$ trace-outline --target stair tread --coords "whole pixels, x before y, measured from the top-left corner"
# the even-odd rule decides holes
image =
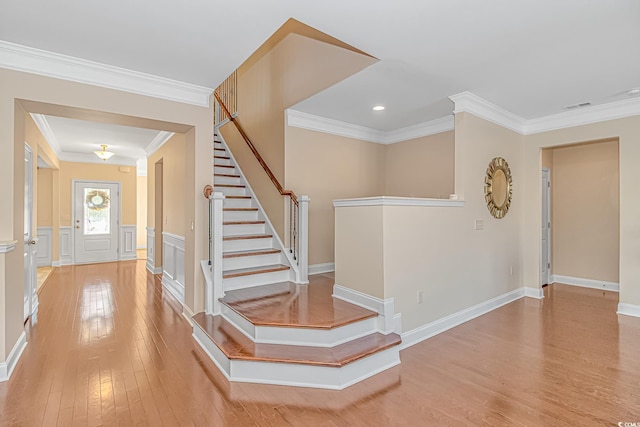
[[[203,313],[199,313],[192,317],[196,323],[211,340],[229,359],[262,362],[285,363],[332,367],[338,368],[368,356],[401,344],[401,339],[399,335],[395,334],[384,335],[379,333],[375,333],[329,348],[288,345],[272,344],[256,344],[238,330],[221,316],[214,316]]]
[[[225,241],[234,240],[245,240],[254,239],[271,238],[274,236],[270,234],[260,234],[258,235],[231,235],[223,236],[223,240]]]
[[[224,177],[237,178],[241,178],[241,176],[240,175],[228,174],[214,174],[214,176]],[[218,166],[220,165],[215,165]]]
[[[231,160],[230,159],[230,157],[226,156],[220,156],[214,155],[214,158],[219,159]]]
[[[279,264],[265,266],[255,267],[223,271],[223,278],[231,278],[251,275],[267,273],[288,270],[290,269],[290,266]]]
[[[253,197],[249,195],[227,195],[226,194],[225,199],[250,199]]]
[[[235,168],[235,166],[231,165],[214,165],[215,167],[224,168]]]
[[[223,258],[232,258],[250,256],[266,255],[271,254],[276,254],[282,251],[278,249],[266,249],[262,250],[247,250],[243,251],[223,252]]]
[[[256,326],[291,327],[317,329],[331,329],[368,319],[377,317],[378,313],[333,297],[333,286],[334,280],[325,278],[321,283],[316,282],[312,286],[285,282],[229,291],[219,301]]]
[[[214,182],[214,188],[217,187],[222,187],[239,188],[246,188],[246,186],[241,184],[215,184]]]
[[[260,220],[256,221],[233,221],[223,222],[223,225],[258,225],[265,224],[265,221],[261,221]]]
[[[250,211],[248,212],[254,211],[258,211],[258,208],[256,207],[232,207],[230,208],[223,208],[223,211]]]
[[[227,151],[223,148],[214,148],[215,151]]]

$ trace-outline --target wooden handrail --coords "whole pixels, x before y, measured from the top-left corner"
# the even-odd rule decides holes
[[[230,121],[234,123],[237,129],[264,170],[265,172],[281,195],[285,196],[289,196],[295,205],[298,206],[298,199],[293,191],[284,189],[275,176],[247,135],[244,131],[242,127],[236,119],[229,111],[217,92],[214,91],[215,98]]]

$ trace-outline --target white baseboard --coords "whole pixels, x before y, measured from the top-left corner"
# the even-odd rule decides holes
[[[16,343],[11,351],[8,356],[5,362],[0,363],[0,382],[5,381],[9,379],[17,363],[27,344],[25,331],[23,331],[19,337]]]
[[[61,265],[62,265],[60,260],[55,260],[53,261],[52,262],[52,267],[61,267]]]
[[[629,304],[625,303],[619,303],[617,313],[619,314],[636,317],[640,317],[640,305]]]
[[[335,263],[331,262],[332,263],[328,263],[309,265],[308,270],[308,274],[311,275],[326,273],[335,271]]]
[[[551,278],[552,283],[558,283],[582,287],[599,289],[612,291],[619,292],[619,283],[597,280],[567,276],[559,275],[552,275]]]
[[[442,318],[418,327],[402,334],[402,341],[401,348],[404,349],[468,321],[480,316],[521,298],[525,296],[525,288],[520,288],[503,294],[484,302],[475,305]]]
[[[395,329],[394,310],[394,298],[382,299],[368,295],[358,291],[335,284],[334,284],[332,296],[350,303],[378,313],[378,317],[379,323],[378,327],[381,333],[386,334],[392,333]]]
[[[526,297],[538,299],[543,299],[544,297],[544,293],[542,288],[538,288],[524,287],[524,296]]]
[[[185,304],[183,304],[183,310],[182,315],[187,321],[192,328],[193,328],[194,324],[193,326],[192,318],[194,315],[194,314],[190,308]]]

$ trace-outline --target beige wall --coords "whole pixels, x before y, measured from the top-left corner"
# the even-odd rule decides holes
[[[460,113],[456,115],[455,148],[455,190],[465,202],[464,207],[445,207],[383,206],[380,213],[373,207],[336,208],[336,283],[376,296],[380,294],[379,278],[368,277],[366,281],[357,280],[359,275],[380,274],[379,269],[372,271],[367,259],[383,258],[384,298],[395,298],[395,313],[402,313],[403,332],[498,296],[522,286],[521,254],[522,250],[521,230],[523,214],[523,199],[517,191],[522,188],[522,136],[467,113]],[[492,159],[498,156],[504,157],[509,163],[513,176],[515,191],[510,211],[503,219],[493,219],[486,207],[483,188],[486,169]],[[357,243],[359,236],[367,235],[365,227],[377,226],[369,232],[383,238],[381,245],[366,238]],[[417,304],[417,293],[421,289],[424,293],[424,304]],[[475,220],[484,221],[484,230],[475,230]],[[346,250],[340,248],[344,243]]]
[[[454,192],[454,158],[455,136],[454,131],[450,131],[392,144],[386,146],[385,173],[386,182],[385,187],[385,195],[396,196],[432,198],[448,198],[450,194]]]
[[[553,156],[551,172],[553,214],[552,215],[552,274],[595,280],[607,281],[617,283],[619,279],[619,172],[618,140],[605,142],[572,146],[549,150]]]
[[[147,233],[146,229],[147,225],[147,176],[137,176],[136,194],[137,193],[136,203],[137,221],[136,219],[137,231],[137,248],[146,248],[147,244]]]
[[[334,262],[334,214],[332,201],[336,199],[366,197],[383,195],[434,198],[447,198],[454,190],[454,132],[452,131],[388,145],[383,145],[325,133],[287,126],[285,137],[286,144],[285,159],[285,186],[298,194],[308,194],[312,200],[309,206],[309,265]]]
[[[525,193],[527,207],[523,232],[524,238],[524,257],[525,281],[529,283],[539,282],[540,230],[538,226],[540,222],[540,190],[537,185],[540,181],[540,150],[546,148],[586,142],[619,139],[619,207],[620,211],[619,222],[619,270],[620,302],[640,306],[640,265],[637,261],[640,257],[640,224],[637,219],[640,215],[640,188],[637,184],[640,180],[640,168],[636,167],[640,159],[640,115],[622,119],[612,120],[526,136],[524,149],[526,159],[525,170],[527,186]]]
[[[72,207],[73,199],[73,180],[88,181],[112,181],[121,183],[121,205],[122,225],[135,225],[137,220],[136,213],[136,188],[137,184],[136,179],[136,167],[103,164],[64,162],[60,162],[60,226],[72,226],[73,211]]]
[[[186,238],[185,259],[185,303],[194,312],[200,311],[204,305],[203,296],[204,278],[198,261],[206,257],[207,212],[205,199],[195,197],[201,194],[202,188],[211,181],[211,157],[194,154],[210,151],[211,142],[211,128],[212,108],[189,105],[130,93],[4,69],[0,69],[0,183],[0,199],[14,201],[0,205],[0,241],[10,241],[22,239],[23,211],[24,162],[22,158],[27,132],[25,113],[30,112],[137,126],[173,132],[187,132],[186,145],[193,145],[189,152],[193,154],[193,159],[189,159],[189,168],[181,172],[189,178],[183,192],[193,198],[194,204],[185,207],[185,222],[190,224],[193,220],[195,230]],[[0,360],[5,360],[23,330],[22,312],[23,288],[22,251],[15,250],[5,254],[0,254],[0,264],[5,266],[0,278]],[[135,212],[131,219],[135,222]],[[61,191],[65,184],[60,183]]]
[[[163,231],[185,237],[186,231],[186,225],[185,221],[186,209],[184,188],[185,184],[185,164],[186,147],[184,134],[175,134],[158,150],[148,158],[148,174],[147,178],[148,200],[147,221],[150,227],[155,227],[156,220],[155,199],[156,172],[155,167],[156,162],[162,161],[163,175],[163,199],[162,210],[164,219],[163,226]]]
[[[267,52],[260,52],[257,59],[250,59],[238,68],[238,120],[278,180],[283,186],[285,170],[285,109],[367,67],[378,60],[367,55],[297,34],[291,33]],[[284,239],[285,217],[283,200],[231,123],[220,129],[222,134],[247,178],[280,237]]]
[[[286,131],[286,171],[285,186],[299,195],[304,194],[309,195],[311,201],[309,205],[309,265],[334,262],[334,222],[335,218],[332,203],[333,199],[383,195],[385,183],[385,146],[378,144],[287,126]]]

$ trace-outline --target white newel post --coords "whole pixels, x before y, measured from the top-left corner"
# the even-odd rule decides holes
[[[308,195],[301,195],[299,201],[299,261],[300,283],[308,283],[308,244],[309,240],[308,225],[308,212],[310,199]]]
[[[212,287],[207,294],[207,314],[219,315],[221,309],[219,299],[225,296],[222,283],[223,277],[223,246],[223,201],[225,197],[221,192],[214,192],[210,197],[213,203],[212,216],[212,236],[211,249],[212,261],[211,272],[212,276],[211,279]]]

